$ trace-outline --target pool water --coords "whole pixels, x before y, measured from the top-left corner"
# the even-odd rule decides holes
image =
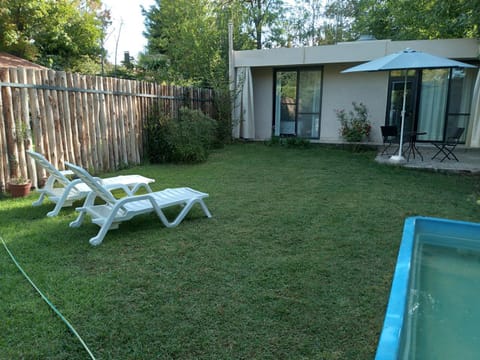
[[[375,359],[380,360],[409,359],[435,360],[450,359],[480,359],[480,224],[475,223],[424,217],[412,217],[406,219],[391,288],[390,296]]]
[[[480,350],[480,250],[455,248],[437,244],[438,242],[445,243],[461,243],[461,239],[455,239],[433,235],[419,235],[416,241],[417,246],[414,250],[411,282],[408,303],[408,310],[405,323],[407,331],[404,332],[402,352],[400,358],[405,359],[478,359]]]

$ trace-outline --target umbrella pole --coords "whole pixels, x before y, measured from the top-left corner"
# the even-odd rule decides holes
[[[403,152],[404,127],[406,108],[406,98],[407,88],[408,74],[408,70],[405,70],[404,88],[403,95],[403,101],[401,115],[401,122],[400,137],[399,150],[398,155],[395,155],[390,157],[390,161],[399,163],[405,161],[405,159],[402,154]]]

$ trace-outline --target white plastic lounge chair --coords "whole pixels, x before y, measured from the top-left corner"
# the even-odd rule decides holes
[[[36,206],[41,205],[46,196],[47,198],[56,204],[55,208],[46,214],[51,217],[58,215],[62,207],[71,206],[74,201],[84,199],[91,192],[90,188],[79,179],[71,180],[66,175],[73,175],[73,172],[69,170],[59,170],[42,155],[31,150],[26,151],[36,162],[40,166],[46,170],[49,175],[44,187],[38,190],[40,197],[31,205]],[[126,175],[107,178],[101,180],[104,186],[111,188],[126,186],[134,193],[143,188],[148,192],[152,192],[148,184],[156,180],[137,175]]]
[[[97,224],[100,228],[98,234],[89,240],[91,245],[99,245],[103,240],[108,230],[118,228],[120,223],[131,219],[137,215],[148,213],[155,212],[164,225],[169,228],[175,227],[182,221],[193,206],[198,203],[207,217],[210,219],[211,215],[203,200],[210,195],[187,187],[167,189],[142,195],[134,195],[128,188],[124,188],[126,196],[120,199],[116,199],[112,194],[99,180],[94,178],[84,169],[75,165],[65,162],[65,165],[79,178],[92,189],[83,206],[76,209],[80,213],[76,220],[69,224],[72,228],[80,226],[86,213],[88,213],[92,219],[92,223]],[[169,221],[163,212],[162,209],[180,204],[183,208],[173,221]],[[96,197],[100,198],[106,203],[98,205],[94,203]]]

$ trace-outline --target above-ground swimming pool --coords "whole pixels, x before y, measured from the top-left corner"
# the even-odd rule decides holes
[[[397,359],[479,359],[480,352],[480,224],[424,217],[412,217],[406,219],[384,323],[376,354],[376,360]]]

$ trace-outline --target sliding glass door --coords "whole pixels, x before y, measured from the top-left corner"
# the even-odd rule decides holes
[[[445,136],[449,136],[457,127],[461,127],[466,128],[462,137],[464,142],[470,118],[471,104],[476,74],[476,69],[452,69],[450,79],[450,88],[448,100],[448,109],[445,130]]]
[[[425,69],[421,70],[409,70],[407,78],[406,109],[404,131],[410,131],[425,132],[425,135],[418,136],[417,141],[444,141],[458,126],[467,129],[470,116],[470,108],[475,76],[475,71],[468,69]],[[400,131],[401,112],[405,75],[405,71],[392,71],[390,75],[389,92],[389,101],[387,106],[386,125],[396,125]]]
[[[445,127],[445,116],[447,108],[447,100],[449,80],[449,69],[433,69],[422,71],[421,82],[421,93],[419,99],[419,106],[417,128],[419,131],[426,132],[426,134],[418,137],[418,140],[442,141]]]
[[[297,95],[297,71],[278,71],[276,74],[276,84],[275,107],[275,130],[274,132],[276,136],[284,135],[287,136],[294,136],[296,132]]]
[[[322,89],[322,73],[321,69],[290,69],[288,70],[278,70],[275,74],[275,103],[274,126],[274,135],[279,136],[296,136],[304,138],[318,139],[320,135],[321,87]]]

